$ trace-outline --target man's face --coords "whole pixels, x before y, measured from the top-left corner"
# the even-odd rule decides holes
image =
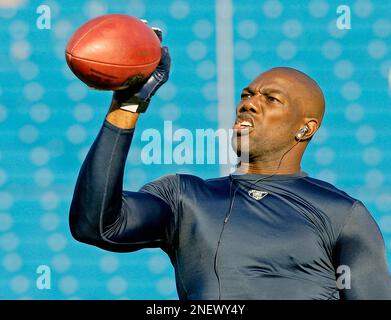
[[[260,75],[247,87],[242,90],[241,96],[241,100],[237,108],[237,117],[233,128],[235,133],[232,142],[234,148],[239,156],[246,157],[248,156],[249,162],[264,160],[281,155],[281,151],[286,150],[295,140],[295,136],[300,128],[302,120],[302,110],[301,106],[305,100],[305,96],[302,85],[291,75],[283,71],[277,70],[270,70]]]

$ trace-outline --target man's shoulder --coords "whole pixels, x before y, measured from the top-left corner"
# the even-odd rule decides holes
[[[331,222],[333,226],[335,237],[336,240],[346,222],[357,206],[363,206],[362,202],[352,196],[345,191],[326,181],[307,176],[306,178],[300,179],[300,193],[301,198],[305,199],[307,203],[310,203],[314,210]]]
[[[312,204],[326,213],[329,217],[333,217],[342,222],[349,216],[356,203],[360,202],[359,200],[350,195],[345,191],[326,181],[307,176],[303,179],[301,179],[302,188],[301,189],[304,196],[311,200]]]
[[[199,176],[191,174],[183,173],[176,173],[164,175],[146,185],[146,186],[150,185],[159,186],[177,186],[181,185],[182,186],[190,185],[197,186],[195,185],[214,186],[223,184],[230,179],[228,176],[212,178],[203,178]]]
[[[225,186],[228,180],[229,182],[229,178],[228,176],[209,178],[203,178],[199,176],[191,174],[177,173],[178,180],[181,184],[186,186],[187,185],[197,186],[198,185],[202,187],[212,187]]]
[[[350,203],[351,205],[358,200],[350,195],[345,191],[337,187],[329,182],[308,176],[302,179],[303,184],[312,192],[315,192],[321,196],[323,196]]]
[[[173,174],[169,174],[161,177],[160,179],[164,178],[165,179],[177,179],[185,181],[196,182],[209,183],[213,183],[223,181],[229,179],[229,177],[227,176],[220,177],[206,178],[193,174],[187,173],[175,173]]]

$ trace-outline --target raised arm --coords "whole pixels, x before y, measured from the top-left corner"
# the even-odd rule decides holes
[[[353,206],[352,211],[338,239],[335,255],[336,261],[336,266],[340,268],[341,272],[336,277],[344,277],[346,281],[342,281],[342,287],[340,287],[340,298],[346,300],[357,299],[361,300],[382,299],[391,299],[391,279],[387,265],[384,243],[381,233],[376,223],[369,212],[361,202],[357,201]],[[345,273],[348,269],[349,274]]]
[[[113,251],[132,251],[147,247],[161,247],[168,250],[172,244],[172,237],[175,226],[175,219],[173,209],[174,201],[157,196],[145,189],[140,192],[123,192],[123,177],[126,159],[128,154],[137,120],[140,112],[145,112],[151,98],[160,86],[167,81],[170,67],[170,58],[167,48],[163,46],[161,62],[156,70],[144,85],[138,88],[131,88],[115,92],[109,112],[103,125],[81,168],[75,189],[70,211],[70,227],[73,237],[80,241]],[[175,175],[159,180],[154,186],[165,190],[164,194],[176,194],[175,185]]]
[[[133,129],[121,129],[105,121],[81,168],[75,189],[70,211],[70,229],[75,239],[111,251],[132,251],[147,247],[160,247],[164,249],[171,244],[171,236],[174,231],[174,214],[169,203],[151,194],[144,192],[122,192],[123,178],[126,159],[133,135]],[[171,185],[162,183],[159,185],[170,192]]]

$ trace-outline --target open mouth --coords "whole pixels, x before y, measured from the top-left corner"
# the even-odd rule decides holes
[[[239,116],[235,122],[233,129],[234,130],[238,132],[238,134],[250,133],[254,128],[254,123],[251,117],[243,117]]]

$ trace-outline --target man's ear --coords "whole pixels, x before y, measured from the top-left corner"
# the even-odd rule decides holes
[[[301,140],[308,140],[312,139],[312,138],[319,128],[320,127],[320,123],[317,119],[313,118],[309,118],[311,119],[304,119],[306,120],[305,125],[306,125],[308,129],[306,133],[303,135]]]

